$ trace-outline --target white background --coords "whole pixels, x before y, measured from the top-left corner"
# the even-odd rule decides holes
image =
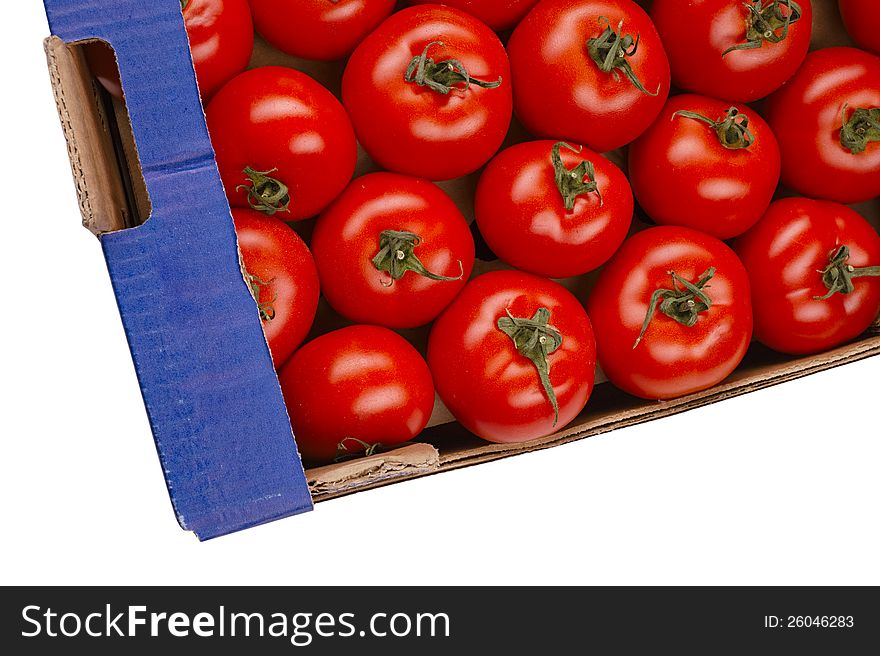
[[[880,584],[878,380],[879,357],[684,414],[562,447],[372,491],[319,505],[315,512],[202,544],[178,528],[171,510],[98,241],[81,226],[64,143],[52,99],[41,42],[48,32],[40,1],[7,3],[0,31],[5,64],[0,106],[3,272],[0,377],[0,491],[2,514],[1,584],[332,584],[336,583],[471,584]]]

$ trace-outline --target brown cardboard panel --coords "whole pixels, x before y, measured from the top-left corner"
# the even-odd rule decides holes
[[[121,175],[114,142],[117,137],[115,116],[108,114],[101,96],[97,91],[80,48],[69,46],[57,37],[50,37],[44,43],[54,93],[67,144],[84,226],[96,234],[119,230],[134,224]]]
[[[120,168],[122,176],[122,182],[128,194],[128,203],[131,216],[131,222],[127,227],[138,225],[146,221],[151,213],[151,204],[143,175],[141,171],[131,124],[125,104],[120,100],[104,95],[115,120],[117,139],[116,145],[118,157],[121,163]]]
[[[771,351],[757,344],[753,345],[745,363],[723,383],[705,391],[668,401],[646,401],[628,395],[609,384],[598,385],[585,411],[564,430],[547,437],[520,444],[491,444],[472,436],[457,423],[438,427],[425,432],[424,438],[430,440],[439,450],[439,467],[426,470],[415,468],[401,470],[398,478],[382,480],[358,480],[333,476],[332,470],[343,465],[332,465],[320,468],[325,485],[313,489],[315,502],[322,501],[413,477],[469,466],[518,454],[551,447],[685,411],[751,392],[844,364],[880,354],[880,336],[869,334],[863,339],[816,356],[792,358]],[[371,457],[375,468],[377,459],[396,457],[397,451]],[[311,482],[314,470],[309,470],[307,476]]]
[[[343,489],[349,492],[353,492],[363,488],[387,484],[399,479],[429,474],[437,471],[440,466],[440,458],[438,450],[429,444],[417,443],[385,453],[309,470],[306,475],[312,496],[332,495]]]
[[[665,401],[647,401],[630,396],[609,384],[601,386],[581,417],[559,434],[518,446],[520,451],[567,442],[621,427],[674,414],[767,387],[846,363],[856,361],[880,353],[880,338],[869,337],[852,344],[815,356],[800,358],[789,358],[756,344],[751,349],[748,359],[724,382],[710,389],[676,399]],[[447,465],[468,459],[481,458],[485,453],[482,446],[452,446],[444,452],[440,463]],[[498,451],[516,450],[514,445],[499,445]]]

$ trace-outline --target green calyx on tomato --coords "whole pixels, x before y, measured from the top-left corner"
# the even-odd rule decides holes
[[[277,299],[277,293],[270,302],[260,303],[260,297],[262,288],[271,285],[273,281],[265,281],[258,276],[250,273],[242,265],[250,292],[257,304],[262,322],[270,322],[275,318],[276,314],[274,304]]]
[[[726,112],[724,117],[718,120],[713,120],[701,114],[685,110],[679,110],[673,114],[673,118],[680,116],[704,122],[712,128],[716,133],[722,146],[731,150],[736,150],[750,147],[756,140],[754,135],[749,128],[749,119],[747,115],[743,114],[735,107],[730,107]]]
[[[599,19],[600,24],[604,23],[606,27],[600,36],[588,40],[587,49],[591,58],[603,73],[610,73],[616,81],[620,79],[619,71],[623,73],[637,89],[650,96],[658,96],[660,88],[659,84],[656,92],[652,93],[645,88],[626,59],[636,54],[640,40],[640,34],[636,35],[635,39],[629,34],[622,34],[623,20],[619,23],[616,32],[611,26],[610,21],[602,15]]]
[[[669,272],[673,283],[671,289],[662,288],[655,291],[651,297],[647,314],[639,335],[633,346],[633,350],[639,345],[657,311],[658,301],[660,311],[668,317],[685,326],[690,327],[697,323],[699,314],[708,310],[712,306],[712,301],[705,291],[709,281],[716,275],[716,267],[711,267],[702,274],[696,283],[692,283],[682,278],[673,271]]]
[[[845,105],[842,112],[843,125],[840,134],[840,143],[853,154],[859,154],[865,151],[869,143],[880,142],[880,108],[858,108],[848,120],[847,117],[848,105]]]
[[[236,187],[237,192],[243,190],[247,192],[249,206],[253,209],[262,212],[270,217],[279,212],[289,212],[290,197],[288,187],[278,180],[269,176],[278,169],[260,172],[249,166],[242,171],[247,177],[250,184],[241,184]]]
[[[464,274],[463,264],[459,259],[460,274],[454,277],[444,276],[430,272],[414,253],[415,248],[421,243],[421,237],[414,233],[406,231],[387,230],[380,232],[379,241],[379,251],[371,261],[377,270],[388,273],[392,280],[387,286],[392,286],[393,282],[403,277],[408,270],[435,281],[454,281],[461,280]]]
[[[827,300],[837,293],[848,294],[855,290],[853,279],[860,277],[880,277],[880,266],[873,266],[857,268],[847,263],[851,253],[847,245],[842,245],[830,254],[828,267],[820,271],[823,283],[829,292],[823,296],[813,296],[814,300]]]
[[[181,8],[182,11],[184,11],[187,7],[189,3],[189,0],[180,0]]]
[[[428,56],[429,50],[435,45],[443,47],[443,43],[439,41],[432,41],[426,45],[422,53],[414,57],[407,68],[404,77],[405,81],[427,87],[440,94],[447,95],[454,89],[463,93],[469,90],[471,84],[484,88],[490,89],[499,87],[503,81],[500,75],[497,81],[486,81],[471,77],[463,63],[455,59],[448,59],[438,62]]]
[[[576,198],[581,195],[596,193],[602,204],[602,197],[595,179],[595,169],[593,163],[588,160],[584,160],[573,169],[566,168],[561,156],[561,148],[565,147],[572,152],[579,153],[583,150],[582,146],[576,148],[565,142],[556,142],[552,148],[551,159],[555,174],[555,183],[564,202],[564,206],[567,211],[573,211],[575,204]]]
[[[722,57],[736,50],[745,50],[761,48],[765,41],[769,43],[779,43],[787,37],[790,25],[801,19],[803,13],[801,7],[792,0],[752,0],[750,4],[743,3],[749,13],[747,20],[747,28],[745,42],[730,47],[722,53]],[[781,11],[781,6],[787,7],[785,12]],[[782,33],[776,33],[781,29]]]
[[[547,357],[562,346],[563,337],[558,330],[549,324],[551,313],[547,308],[541,307],[535,313],[531,319],[515,317],[508,311],[506,317],[499,318],[497,322],[498,329],[505,333],[513,342],[518,352],[532,362],[537,370],[545,393],[553,406],[555,415],[554,426],[558,420],[559,412],[559,405],[554,391],[549,379],[550,366]]]
[[[334,462],[341,462],[354,457],[365,456],[372,456],[385,446],[380,443],[375,443],[371,444],[357,438],[351,437],[346,437],[339,442],[337,446],[337,454],[334,459]],[[352,441],[355,445],[353,448],[349,448],[348,443]]]
[[[410,441],[397,443],[395,444],[386,444],[381,442],[371,443],[365,441],[351,436],[342,439],[337,445],[337,453],[333,460],[334,463],[343,462],[355,458],[366,457],[387,452],[395,449],[414,444]]]

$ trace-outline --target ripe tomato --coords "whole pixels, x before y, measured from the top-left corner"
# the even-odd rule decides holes
[[[624,240],[630,227],[633,210],[633,195],[626,178],[616,166],[597,153],[561,142],[535,141],[518,144],[503,151],[492,160],[483,173],[476,190],[475,213],[480,232],[491,249],[503,260],[520,269],[555,279],[583,274],[596,268],[610,258]]]
[[[94,77],[104,89],[117,99],[123,100],[123,92],[115,52],[105,41],[94,41],[84,45],[83,50],[89,69]]]
[[[236,208],[232,212],[247,281],[258,305],[265,333],[276,367],[280,367],[304,340],[315,317],[320,293],[318,275],[312,255],[303,241],[291,228],[281,221],[252,210]]]
[[[785,353],[802,354],[823,351],[853,339],[866,330],[880,313],[880,238],[867,221],[854,211],[837,203],[789,197],[775,202],[757,225],[735,242],[734,247],[749,273],[752,283],[756,338],[769,347]]]
[[[496,31],[506,30],[515,26],[539,0],[444,0],[442,4],[457,8],[474,16]],[[410,5],[423,4],[436,4],[436,0],[408,0]]]
[[[370,453],[383,446],[396,445],[416,437],[425,427],[433,410],[434,390],[430,372],[422,356],[403,338],[385,327],[355,325],[331,332],[312,340],[296,352],[282,369],[279,378],[301,456],[308,464],[324,464],[340,456],[356,454],[365,450]]]
[[[381,325],[393,328],[412,328],[431,322],[463,288],[471,273],[474,262],[474,242],[467,222],[451,199],[440,189],[427,180],[389,173],[373,173],[357,179],[321,214],[311,241],[325,298],[338,313],[355,322]]]
[[[783,87],[769,98],[765,110],[765,116],[779,143],[782,156],[782,182],[805,196],[833,200],[847,204],[864,201],[880,195],[880,58],[858,49],[839,47],[819,50],[809,54],[797,74]]]
[[[487,27],[469,15],[448,7],[432,5],[407,8],[393,15],[361,43],[348,62],[342,81],[342,96],[360,142],[373,159],[385,169],[435,180],[443,180],[463,176],[479,168],[498,150],[508,130],[512,112],[510,73],[507,55],[497,36]]]
[[[875,0],[839,0],[839,6],[842,17],[847,30],[855,42],[861,47],[880,55],[880,32],[876,29],[880,19],[880,4]]]
[[[207,108],[206,115],[220,173],[230,204],[234,207],[250,207],[289,221],[301,220],[316,215],[337,196],[351,179],[355,167],[357,148],[350,122],[341,104],[330,92],[305,74],[288,68],[272,66],[254,69],[237,76],[221,90]]]
[[[688,228],[661,226],[643,231],[627,240],[614,258],[607,264],[588,299],[587,306],[595,329],[600,365],[611,382],[628,393],[647,399],[671,399],[709,388],[725,379],[741,362],[749,345],[753,326],[748,275],[732,250],[719,240]]]
[[[595,343],[589,318],[578,300],[565,288],[547,279],[516,271],[497,271],[484,274],[472,280],[435,323],[429,338],[428,360],[439,395],[457,420],[472,433],[492,442],[521,442],[541,437],[563,428],[575,418],[584,407],[592,391],[595,371]]]
[[[746,105],[732,106],[727,102],[701,96],[687,94],[670,98],[657,121],[631,145],[629,156],[629,173],[634,192],[645,212],[659,224],[684,226],[700,230],[720,239],[727,239],[742,233],[757,222],[770,204],[780,177],[780,154],[776,139],[766,122]]]
[[[253,49],[253,25],[247,0],[181,0],[181,6],[201,95],[206,102],[228,81],[246,69]],[[106,90],[121,100],[123,95],[114,51],[103,41],[89,44],[86,48],[86,56],[92,72]]]
[[[659,36],[647,14],[631,0],[541,0],[514,31],[508,45],[513,77],[515,114],[530,132],[544,138],[560,138],[584,145],[598,152],[609,151],[631,142],[651,124],[661,110],[669,92],[670,80],[669,65]]]
[[[732,101],[749,102],[762,98],[777,89],[795,73],[807,54],[812,34],[812,0],[653,0],[651,15],[668,53],[674,85],[684,90]]]
[[[249,0],[256,30],[274,47],[288,54],[307,59],[329,61],[344,59],[374,29],[391,14],[395,6],[395,0]]]

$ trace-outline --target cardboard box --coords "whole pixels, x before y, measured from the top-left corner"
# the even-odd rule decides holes
[[[50,73],[66,138],[85,226],[100,237],[175,512],[182,526],[203,540],[311,509],[316,502],[382,485],[556,445],[701,406],[880,353],[880,324],[852,343],[814,357],[788,357],[754,344],[739,369],[716,388],[670,401],[653,402],[636,399],[607,384],[598,384],[586,409],[573,423],[554,435],[523,444],[489,444],[473,436],[453,421],[439,400],[430,425],[418,442],[395,451],[303,471],[254,301],[241,274],[233,226],[206,129],[178,0],[114,0],[44,0],[53,36],[45,41]],[[125,104],[113,100],[93,82],[80,46],[98,38],[115,46],[126,98]],[[338,93],[343,64],[306,62],[282,55],[258,38],[251,65],[280,64],[304,70]],[[849,43],[832,0],[814,0],[814,48]],[[477,175],[442,185],[472,219],[470,200]],[[345,324],[322,303],[313,335]],[[880,230],[880,202],[874,201],[856,208]],[[563,281],[583,298],[595,276]],[[403,331],[421,349],[428,330]],[[357,174],[376,169],[362,152]],[[508,142],[527,138],[514,124]],[[474,273],[504,265],[497,262],[482,262]],[[625,151],[609,155],[620,165],[625,161]],[[308,232],[310,221],[296,227]]]

